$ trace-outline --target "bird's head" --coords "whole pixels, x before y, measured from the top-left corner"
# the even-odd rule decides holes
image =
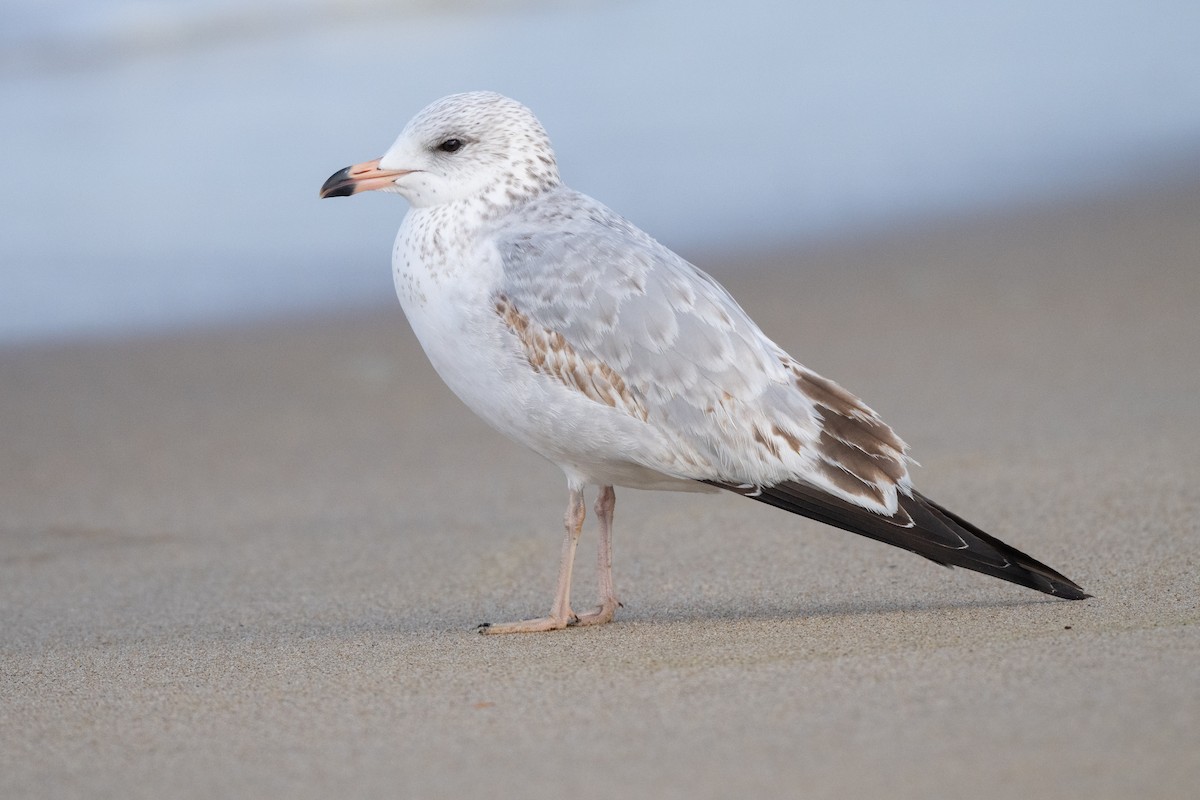
[[[331,176],[321,188],[320,197],[347,196],[365,191],[378,190],[402,194],[415,207],[429,207],[477,196],[497,205],[511,205],[560,184],[555,157],[546,132],[531,111],[520,103],[493,92],[471,92],[444,97],[423,109],[408,123],[396,141],[381,158],[347,167]]]

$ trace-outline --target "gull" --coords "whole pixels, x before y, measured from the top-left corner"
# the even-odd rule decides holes
[[[556,464],[566,475],[568,499],[557,586],[548,616],[479,628],[486,634],[544,631],[608,623],[620,605],[613,588],[611,546],[615,488],[733,492],[918,554],[945,566],[959,566],[1069,600],[1089,597],[1076,583],[940,506],[913,488],[907,446],[873,410],[844,388],[801,364],[765,335],[722,285],[604,205],[562,183],[548,135],[530,109],[493,91],[446,96],[420,111],[381,158],[341,169],[323,184],[320,197],[346,196],[372,190],[401,194],[410,206],[397,235],[392,256],[394,282],[402,309],[432,365],[452,391],[490,426]],[[571,607],[571,572],[584,520],[586,486],[597,486],[599,607],[577,614]]]

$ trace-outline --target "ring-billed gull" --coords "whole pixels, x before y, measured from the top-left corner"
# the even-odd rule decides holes
[[[691,491],[731,491],[916,553],[943,565],[960,566],[1070,600],[1088,597],[1074,582],[922,496],[911,486],[906,445],[873,410],[840,386],[808,369],[771,341],[717,282],[608,208],[562,183],[546,131],[528,108],[495,92],[473,92],[444,97],[417,113],[383,157],[341,170],[325,181],[320,197],[346,196],[371,189],[399,193],[411,204],[392,250],[394,281],[403,310],[436,371],[467,406],[495,428],[558,465],[566,474],[569,496],[556,594],[548,617],[480,627],[484,633],[530,632],[609,622],[619,605],[610,575],[614,486]],[[600,487],[595,509],[599,522],[599,607],[575,614],[570,604],[572,565],[584,518],[586,485]]]

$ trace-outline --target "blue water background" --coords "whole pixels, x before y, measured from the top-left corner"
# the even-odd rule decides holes
[[[380,155],[415,110],[449,92],[487,87],[519,98],[537,112],[555,140],[563,176],[712,270],[704,254],[866,233],[890,226],[1095,191],[1200,167],[1200,3],[1051,0],[797,3],[753,0],[728,5],[662,0],[639,2],[379,2],[375,0],[139,0],[5,0],[0,15],[0,342],[155,329],[390,301],[389,246],[406,204],[394,195],[318,201],[317,188],[334,169]]]

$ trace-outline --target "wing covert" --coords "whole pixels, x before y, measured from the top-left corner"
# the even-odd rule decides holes
[[[498,300],[524,317],[530,325],[571,351],[574,368],[555,374],[565,383],[595,399],[634,414],[660,433],[694,470],[681,475],[678,457],[643,465],[690,479],[767,486],[798,479],[882,514],[897,513],[896,486],[908,487],[904,444],[878,416],[844,389],[803,367],[769,339],[716,281],[601,204],[564,188],[529,203],[518,221],[508,220],[496,239],[505,272]]]

